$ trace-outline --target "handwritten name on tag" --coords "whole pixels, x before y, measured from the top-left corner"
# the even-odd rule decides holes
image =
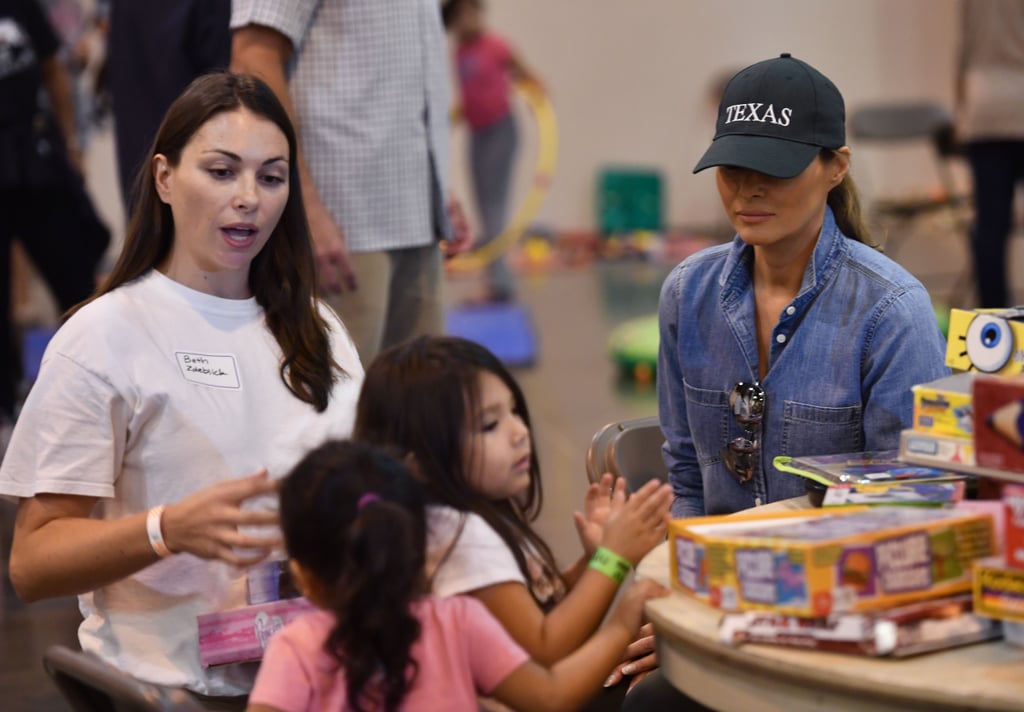
[[[198,384],[220,388],[241,389],[237,366],[233,355],[218,355],[184,352],[174,352],[183,376],[186,380]]]

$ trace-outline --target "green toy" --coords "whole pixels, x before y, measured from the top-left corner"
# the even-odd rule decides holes
[[[612,359],[619,365],[621,375],[642,384],[654,382],[658,355],[659,338],[658,319],[657,314],[632,319],[624,322],[613,330],[609,339],[609,351]]]

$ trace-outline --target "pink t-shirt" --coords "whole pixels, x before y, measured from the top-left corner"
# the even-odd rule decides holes
[[[489,694],[529,657],[479,601],[462,595],[445,598],[427,596],[413,605],[413,613],[421,621],[422,633],[411,652],[419,667],[415,682],[402,704],[403,709],[418,712],[455,712],[480,710],[476,696]],[[267,648],[249,699],[250,704],[266,705],[288,712],[348,709],[344,671],[324,649],[324,643],[335,623],[334,614],[318,609],[302,616],[274,635]]]
[[[477,130],[484,128],[506,117],[511,111],[510,96],[509,63],[512,57],[512,51],[503,39],[493,34],[485,33],[470,42],[460,43],[456,51],[456,66],[461,89],[463,112],[467,122],[472,129]]]

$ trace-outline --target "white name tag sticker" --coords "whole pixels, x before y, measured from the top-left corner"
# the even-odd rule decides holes
[[[235,389],[241,388],[236,362],[233,355],[217,355],[178,351],[175,355],[183,376],[188,381],[202,385],[220,388]]]

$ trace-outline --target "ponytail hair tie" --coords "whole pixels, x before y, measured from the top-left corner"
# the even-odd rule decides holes
[[[367,492],[360,497],[357,503],[357,510],[360,511],[370,504],[375,502],[380,501],[381,497],[377,494],[373,492]]]

